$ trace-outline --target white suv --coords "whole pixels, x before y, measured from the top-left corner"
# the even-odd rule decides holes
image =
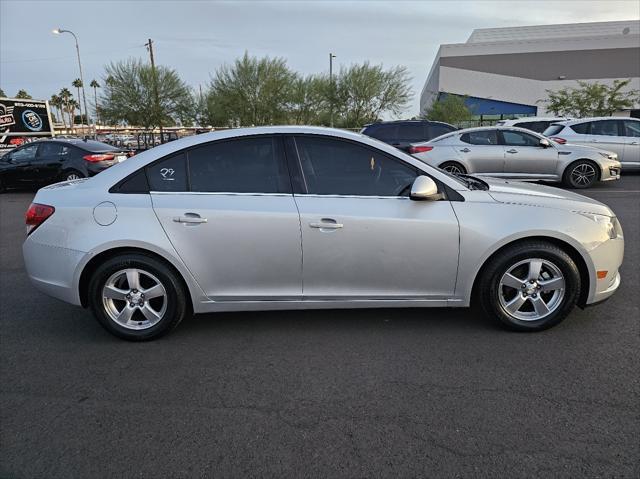
[[[640,119],[625,117],[601,117],[558,122],[548,127],[543,134],[560,144],[570,143],[595,147],[617,153],[618,158],[622,165],[623,169],[640,169]]]
[[[568,120],[571,118],[563,117],[523,117],[517,119],[501,120],[496,123],[496,126],[512,126],[527,129],[541,134],[552,124]]]

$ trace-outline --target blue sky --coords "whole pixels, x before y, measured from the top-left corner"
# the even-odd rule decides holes
[[[47,98],[78,77],[73,38],[69,35],[52,35],[52,29],[59,26],[74,31],[79,37],[85,80],[101,79],[105,64],[131,57],[148,58],[144,43],[150,38],[154,39],[156,63],[174,67],[191,87],[205,86],[218,66],[231,62],[246,50],[253,55],[279,56],[286,59],[290,67],[305,74],[328,71],[328,52],[336,53],[336,67],[366,60],[388,66],[405,65],[413,78],[414,100],[404,116],[412,116],[418,112],[419,94],[440,43],[463,43],[474,28],[597,21],[640,19],[640,4],[638,0],[615,0],[593,1],[584,0],[436,1],[278,1],[240,1],[226,2],[177,0],[133,1],[53,1],[0,0],[0,87],[10,96],[23,87],[36,98]]]

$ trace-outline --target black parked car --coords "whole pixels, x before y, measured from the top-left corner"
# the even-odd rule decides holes
[[[380,140],[404,151],[408,151],[411,144],[430,140],[444,134],[457,130],[457,128],[447,123],[423,120],[407,120],[403,121],[395,121],[383,122],[366,125],[360,133]]]
[[[40,186],[66,180],[70,180],[92,176],[113,165],[126,159],[130,156],[128,151],[116,148],[110,145],[92,140],[72,139],[53,139],[33,142],[21,146],[0,157],[0,192],[6,188],[35,185]]]

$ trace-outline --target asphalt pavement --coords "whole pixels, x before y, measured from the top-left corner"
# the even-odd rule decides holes
[[[0,194],[0,478],[275,477],[640,477],[640,176],[636,175],[583,192],[611,206],[621,220],[627,242],[621,288],[609,302],[584,310],[578,309],[558,327],[537,334],[505,332],[472,310],[398,309],[230,313],[201,316],[187,321],[162,340],[138,344],[121,341],[106,333],[87,311],[58,301],[36,291],[26,278],[20,249],[24,236],[23,214],[34,194],[30,192]]]

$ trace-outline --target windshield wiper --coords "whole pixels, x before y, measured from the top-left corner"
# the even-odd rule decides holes
[[[471,175],[465,174],[456,175],[461,178],[466,182],[468,187],[473,190],[489,190],[489,185],[485,182]]]

